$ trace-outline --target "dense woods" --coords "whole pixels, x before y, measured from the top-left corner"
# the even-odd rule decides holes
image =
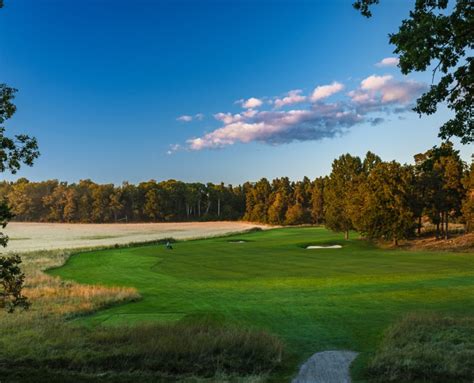
[[[173,180],[158,182],[153,180],[135,185],[126,182],[119,186],[111,184],[97,184],[89,180],[71,184],[54,180],[39,182],[31,182],[23,178],[15,182],[0,182],[0,194],[12,208],[17,221],[72,222],[149,222],[217,220],[245,220],[279,225],[324,224],[332,230],[345,233],[347,239],[350,230],[356,230],[366,237],[376,239],[381,238],[396,241],[412,236],[420,231],[423,222],[429,220],[436,228],[437,237],[447,236],[449,222],[464,222],[469,230],[474,229],[474,181],[473,164],[469,169],[449,142],[416,155],[414,165],[403,165],[396,162],[385,162],[369,151],[364,159],[346,154],[333,161],[331,175],[311,180],[307,177],[295,183],[284,177],[270,181],[264,178],[254,183],[248,182],[238,186],[219,184],[186,183]]]

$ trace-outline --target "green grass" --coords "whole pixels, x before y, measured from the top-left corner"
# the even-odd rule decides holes
[[[474,253],[430,252],[380,249],[365,241],[354,239],[347,242],[338,235],[321,228],[306,227],[278,229],[230,237],[180,242],[174,244],[174,250],[167,250],[161,245],[88,252],[72,256],[64,266],[48,273],[83,283],[136,287],[142,297],[140,301],[113,307],[76,321],[87,326],[116,325],[158,321],[163,322],[176,321],[188,315],[201,316],[211,315],[220,317],[224,323],[269,331],[282,339],[286,345],[286,359],[284,367],[274,373],[273,380],[279,382],[288,381],[300,363],[315,352],[333,349],[347,349],[362,352],[353,369],[356,382],[365,382],[364,371],[386,328],[407,313],[415,311],[438,312],[456,316],[474,315]],[[342,249],[305,250],[305,246],[311,244],[342,244]],[[242,244],[228,243],[233,239],[249,241]]]

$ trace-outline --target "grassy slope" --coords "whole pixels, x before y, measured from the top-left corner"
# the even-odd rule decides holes
[[[83,283],[96,283],[136,287],[143,297],[141,301],[111,308],[81,320],[90,325],[130,323],[134,321],[175,320],[189,314],[212,313],[226,320],[267,329],[281,337],[286,343],[290,356],[287,369],[276,378],[278,382],[296,370],[296,365],[316,351],[332,349],[350,349],[364,353],[355,367],[364,365],[365,359],[374,349],[384,329],[394,320],[409,311],[432,310],[457,315],[474,315],[474,257],[472,253],[458,254],[377,249],[364,241],[355,240],[345,243],[339,236],[321,228],[287,228],[236,236],[232,238],[250,240],[242,245],[229,243],[229,237],[177,243],[172,251],[167,251],[162,245],[85,253],[71,258],[65,266],[50,273]],[[344,249],[304,250],[303,244],[341,243]]]

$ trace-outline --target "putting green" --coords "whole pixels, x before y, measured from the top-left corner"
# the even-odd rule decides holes
[[[138,302],[113,307],[79,320],[89,325],[133,323],[139,321],[173,321],[188,315],[210,314],[242,325],[263,328],[280,336],[286,342],[290,357],[288,374],[295,371],[298,364],[317,351],[340,349],[354,350],[363,353],[358,364],[362,366],[366,357],[373,351],[383,331],[391,322],[410,311],[434,311],[457,315],[474,315],[474,254],[393,250],[383,250],[361,240],[344,241],[341,236],[319,227],[277,229],[223,238],[177,242],[170,251],[163,246],[149,246],[82,253],[71,257],[64,267],[49,271],[54,275],[84,283],[137,287],[143,299]],[[330,245],[341,244],[341,249],[305,250],[306,245]],[[229,243],[233,240],[247,241],[239,244]]]

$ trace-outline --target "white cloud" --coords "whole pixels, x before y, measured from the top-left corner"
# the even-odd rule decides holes
[[[168,155],[172,155],[173,154],[177,151],[181,149],[181,145],[179,144],[171,144],[168,151],[166,152]]]
[[[250,98],[246,100],[242,100],[242,106],[247,109],[256,108],[260,107],[263,103],[263,101],[257,98],[253,97]]]
[[[280,98],[275,99],[274,104],[277,109],[282,107],[285,106],[303,102],[306,101],[306,96],[301,95],[302,91],[302,90],[298,89],[296,90],[292,90],[287,93],[287,96]]]
[[[183,115],[178,117],[177,120],[177,121],[186,122],[190,122],[194,120],[202,121],[204,119],[205,115],[201,113],[198,113],[193,116],[189,115]]]
[[[186,122],[191,122],[193,119],[193,117],[189,115],[182,115],[177,118],[177,121]]]
[[[388,57],[381,60],[381,61],[375,64],[378,67],[390,67],[397,66],[399,63],[399,59],[395,57]]]
[[[311,96],[311,101],[315,102],[329,97],[334,94],[340,92],[344,87],[344,85],[336,81],[329,85],[327,85],[319,86],[315,88]]]

